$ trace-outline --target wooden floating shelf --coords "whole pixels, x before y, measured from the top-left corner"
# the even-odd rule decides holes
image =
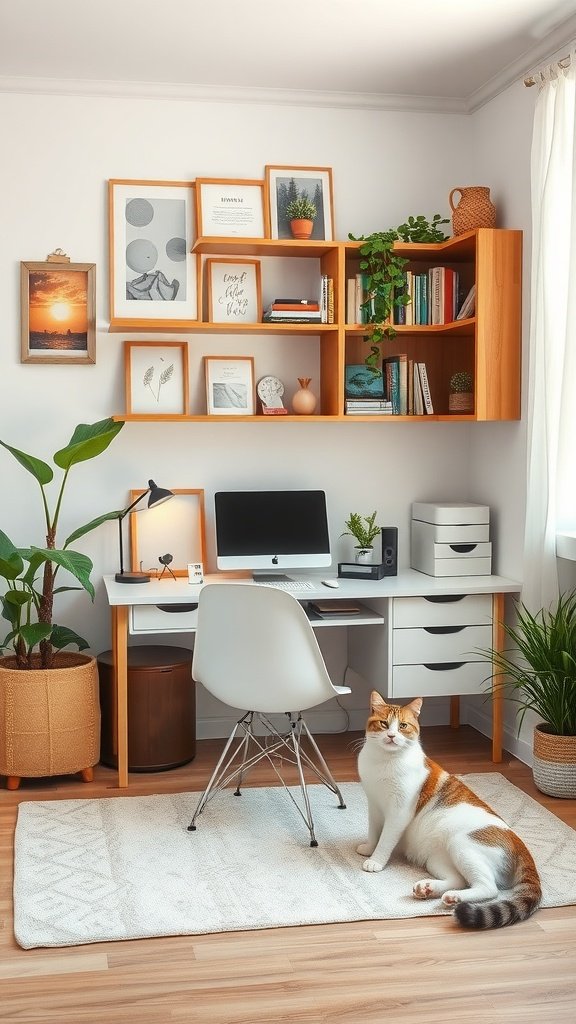
[[[111,321],[108,333],[115,333],[139,331],[143,333],[201,333],[234,334],[307,334],[318,335],[328,333],[336,333],[339,329],[337,324],[297,323],[223,323],[182,321],[172,322],[170,327],[165,326],[165,321],[153,326],[149,321],[136,321]]]
[[[341,243],[328,241],[259,239],[223,237],[211,237],[206,236],[197,238],[190,252],[203,255],[240,255],[315,258],[319,259],[330,252],[337,251]]]
[[[296,415],[290,414],[275,416],[256,415],[252,416],[224,415],[188,415],[172,414],[168,415],[146,414],[116,414],[111,417],[116,422],[137,422],[174,423],[195,422],[216,423],[220,422],[237,423],[303,422],[334,423],[366,422],[370,423],[383,422],[401,423],[410,422],[472,422],[476,419],[474,415],[443,414],[421,415],[378,415],[374,416],[355,414],[350,415],[342,414]]]

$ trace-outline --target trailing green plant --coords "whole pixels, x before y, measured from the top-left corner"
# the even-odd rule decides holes
[[[517,606],[517,621],[514,627],[504,624],[505,633],[515,646],[502,652],[491,649],[480,653],[492,661],[494,669],[490,677],[495,687],[503,689],[506,696],[518,705],[519,732],[527,710],[539,715],[550,733],[561,736],[576,736],[576,590],[560,596],[551,610],[541,610],[534,616],[522,603]]]
[[[289,220],[297,219],[314,220],[317,214],[317,210],[315,205],[303,191],[298,197],[289,202],[286,208],[286,215]]]
[[[46,488],[54,478],[53,470],[47,463],[0,440],[1,444],[39,484],[45,522],[45,545],[17,548],[5,533],[0,530],[0,577],[6,581],[7,588],[0,600],[3,618],[10,624],[10,630],[0,645],[1,651],[14,651],[17,669],[53,668],[54,651],[73,644],[81,651],[90,645],[70,628],[53,623],[54,596],[66,591],[85,589],[94,600],[94,588],[90,580],[92,560],[69,546],[107,520],[117,519],[123,510],[106,513],[75,530],[68,536],[61,547],[57,547],[57,529],[65,490],[71,468],[78,463],[94,458],[106,450],[124,424],[107,419],[93,424],[81,424],[76,427],[67,446],[54,454],[53,461],[63,473],[53,512],[49,508]],[[56,578],[61,568],[71,574],[81,586],[55,586]]]
[[[381,527],[376,525],[375,522],[377,514],[375,510],[370,516],[362,516],[357,513],[350,513],[349,517],[345,522],[346,529],[340,536],[351,535],[356,539],[358,547],[365,549],[373,547],[372,542],[380,532]]]
[[[450,393],[467,393],[473,391],[473,381],[472,374],[467,371],[463,371],[455,373],[450,377],[449,388]]]
[[[381,357],[381,344],[386,339],[392,339],[396,333],[391,323],[394,308],[406,305],[410,302],[404,270],[408,260],[395,251],[395,242],[440,242],[446,238],[439,226],[450,222],[439,214],[434,214],[430,222],[422,215],[410,216],[407,221],[396,228],[357,237],[349,233],[350,240],[363,242],[360,248],[360,271],[366,275],[366,291],[368,296],[363,305],[368,323],[374,325],[365,339],[370,345],[370,352],[364,361],[376,373],[380,372],[378,365]]]

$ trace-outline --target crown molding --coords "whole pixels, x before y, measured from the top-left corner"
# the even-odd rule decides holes
[[[452,97],[343,92],[208,86],[188,84],[74,79],[64,79],[0,76],[0,92],[16,94],[33,94],[145,99],[231,103],[350,109],[369,109],[404,112],[451,113],[458,114],[467,113],[466,100]]]

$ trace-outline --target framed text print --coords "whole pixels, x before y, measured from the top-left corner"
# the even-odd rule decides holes
[[[206,380],[207,409],[208,415],[224,415],[231,416],[254,415],[255,411],[254,376],[254,357],[242,356],[204,356]]]
[[[264,183],[260,180],[214,179],[200,178],[196,180],[196,213],[198,236],[264,238]]]
[[[130,515],[130,546],[132,570],[168,577],[172,575],[177,577],[188,576],[187,563],[206,563],[204,493],[203,489],[180,489],[170,487],[175,498],[149,510],[143,503],[143,515],[135,512]],[[130,504],[145,491],[134,489],[130,494]]]
[[[110,180],[109,186],[110,252],[110,311],[111,329],[121,330],[136,327],[145,330],[165,330],[198,322],[198,260],[190,251],[194,240],[194,184],[189,182]]]
[[[82,264],[46,261],[46,262],[21,262],[21,362],[91,364],[95,363],[95,264]]]
[[[157,342],[124,341],[125,371],[126,413],[160,418],[164,416],[172,417],[185,415],[188,411],[189,391],[188,368],[188,347],[186,342],[167,341]]]
[[[216,323],[260,323],[262,318],[260,261],[247,259],[216,259],[208,258],[206,262],[208,309],[209,321]]]
[[[301,236],[294,234],[290,223],[294,220],[307,219],[313,222],[309,240],[334,240],[334,227],[332,173],[331,168],[321,167],[299,167],[295,166],[281,167],[267,165],[265,171],[266,199],[266,236],[276,239],[288,239]]]

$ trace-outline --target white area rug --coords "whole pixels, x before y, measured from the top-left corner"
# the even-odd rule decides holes
[[[362,788],[355,782],[340,786],[348,809],[338,810],[334,796],[322,785],[309,786],[319,847],[309,848],[306,829],[286,794],[279,788],[247,788],[239,799],[229,790],[215,797],[201,815],[196,833],[186,831],[199,795],[192,793],[158,796],[28,802],[20,803],[15,838],[14,920],[16,941],[24,948],[73,945],[102,941],[374,919],[404,918],[448,913],[435,901],[422,903],[411,898],[412,885],[423,871],[397,862],[379,874],[364,873],[354,846],[365,839],[366,808]],[[465,782],[515,829],[533,852],[543,882],[545,907],[576,903],[576,832],[496,773],[464,775]]]

